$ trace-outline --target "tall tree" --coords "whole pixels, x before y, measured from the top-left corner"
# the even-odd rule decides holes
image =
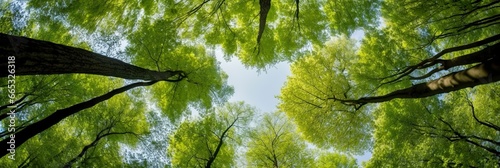
[[[129,79],[140,79],[149,81],[135,83],[110,92],[110,88],[94,92],[90,84],[99,80],[87,81],[86,87],[76,89],[71,87],[65,88],[68,93],[81,96],[81,98],[68,97],[68,99],[54,99],[58,95],[52,95],[51,103],[45,103],[38,101],[29,109],[23,110],[24,106],[15,109],[21,110],[18,116],[22,116],[22,124],[16,126],[18,145],[28,141],[28,139],[37,139],[34,135],[38,134],[73,114],[103,102],[120,93],[125,92],[135,99],[141,99],[141,93],[126,90],[146,84],[152,84],[158,81],[168,81],[168,84],[162,83],[152,89],[158,92],[153,96],[158,100],[158,104],[163,108],[163,113],[168,115],[169,119],[174,120],[182,116],[184,111],[190,106],[197,108],[211,107],[213,103],[224,102],[228,95],[232,94],[232,88],[226,85],[225,81],[227,77],[220,69],[215,58],[207,54],[204,47],[175,43],[169,44],[170,41],[162,41],[161,45],[177,49],[173,51],[164,51],[172,55],[162,55],[164,48],[148,48],[143,51],[145,45],[159,44],[154,41],[143,41],[139,42],[131,40],[126,53],[130,57],[147,50],[146,59],[135,59],[131,61],[146,65],[149,58],[153,61],[159,57],[167,57],[168,62],[154,63],[155,67],[147,67],[152,69],[159,68],[155,71],[138,67],[113,58],[104,56],[95,52],[90,52],[94,47],[80,43],[85,40],[85,36],[81,34],[72,34],[61,20],[52,20],[52,22],[38,23],[35,19],[54,19],[50,17],[40,17],[23,23],[16,20],[7,20],[12,21],[12,30],[23,30],[21,34],[25,34],[31,38],[2,34],[2,51],[8,51],[5,56],[16,56],[16,72],[16,82],[27,81],[41,77],[32,75],[76,73],[94,74],[108,76],[112,76]],[[15,102],[20,105],[33,100],[35,96],[42,93],[44,87],[35,88],[35,84],[26,84],[27,88],[17,87],[19,100]],[[61,76],[57,82],[52,82],[43,83],[50,85],[73,83],[79,83],[72,78],[77,75]],[[28,67],[34,64],[42,66],[50,64],[63,62],[57,71],[51,71],[49,67],[33,71]],[[165,36],[174,40],[176,35],[175,30],[164,34],[159,28],[148,35],[158,37]],[[100,60],[104,63],[109,63],[118,67],[104,65],[94,66],[92,61]],[[165,25],[154,25],[144,24],[143,30]],[[102,31],[101,37],[114,37],[108,32]],[[21,92],[29,87],[33,88],[35,92]],[[42,107],[43,113],[32,108]],[[97,44],[97,40],[89,40],[91,44]],[[108,51],[118,46],[107,46]],[[79,63],[89,66],[79,67]],[[2,136],[13,134],[4,132]],[[99,79],[105,81],[112,79],[106,78]],[[81,30],[78,26],[71,29]],[[24,82],[15,86],[24,86]],[[55,44],[49,41],[58,42],[62,44]],[[154,56],[150,53],[161,53]],[[38,37],[43,40],[33,40]],[[169,69],[184,69],[174,71]],[[5,86],[1,92],[6,92]],[[11,33],[16,31],[6,30]],[[45,47],[39,48],[38,44]],[[93,75],[87,77],[93,79]],[[58,57],[55,61],[53,56]],[[61,32],[61,36],[56,35]],[[78,47],[68,47],[69,45]],[[87,58],[91,60],[81,60]],[[4,137],[4,141],[9,139]]]
[[[8,141],[15,140],[15,145],[20,146],[29,139],[44,131],[49,128],[58,123],[69,116],[70,116],[81,111],[92,107],[99,103],[100,103],[109,99],[116,95],[137,87],[144,86],[148,86],[153,84],[158,81],[152,81],[150,82],[139,82],[135,83],[110,91],[110,92],[84,102],[76,104],[70,107],[58,110],[49,116],[39,121],[29,125],[22,129],[11,133],[11,135],[1,141],[4,146],[4,150],[1,150],[0,155],[2,157],[8,154],[11,145]]]
[[[282,91],[280,108],[290,116],[309,140],[321,147],[333,146],[337,149],[358,152],[369,149],[373,122],[380,116],[374,115],[378,105],[369,104],[386,102],[396,99],[415,99],[438,96],[442,94],[477,86],[494,83],[500,80],[500,60],[496,56],[500,48],[500,38],[498,26],[498,1],[448,2],[424,2],[408,0],[402,6],[399,1],[384,1],[382,7],[382,15],[386,25],[376,29],[368,29],[362,42],[358,45],[344,37],[334,38],[323,46],[314,46],[315,51],[292,65],[292,73]],[[310,117],[302,117],[305,111]],[[403,17],[402,13],[406,14],[410,17]]]
[[[182,122],[178,129],[169,137],[170,141],[168,152],[172,160],[172,166],[177,167],[203,167],[207,168],[214,167],[229,167],[234,165],[235,147],[241,142],[241,138],[240,134],[244,125],[248,124],[255,110],[254,108],[241,102],[228,103],[221,107],[207,110],[206,113],[202,114],[203,118],[196,118]]]
[[[108,57],[92,52],[77,48],[56,44],[50,42],[32,39],[24,37],[14,36],[0,33],[0,47],[1,59],[6,60],[10,56],[14,56],[15,73],[17,76],[28,75],[64,74],[77,73],[92,74],[117,77],[128,79],[136,79],[162,81],[178,81],[186,76],[185,72],[179,71],[168,70],[164,72],[153,71],[128,64],[122,61]],[[9,74],[8,71],[1,71],[0,77],[5,77]],[[9,64],[8,62],[3,62],[0,66],[6,69]],[[179,77],[176,79],[170,79],[175,76]]]
[[[438,164],[453,166],[494,166],[497,160],[496,152],[498,140],[493,135],[497,135],[496,112],[481,108],[498,104],[493,101],[478,101],[479,97],[486,97],[492,89],[483,86],[495,86],[500,77],[500,60],[498,56],[500,46],[500,0],[452,1],[391,0],[339,1],[335,0],[305,1],[279,1],[273,0],[245,1],[205,0],[180,2],[173,0],[158,1],[102,2],[98,3],[69,1],[47,2],[38,0],[22,1],[9,0],[0,2],[0,31],[2,35],[0,46],[1,56],[17,56],[19,81],[28,81],[21,84],[15,101],[22,124],[17,126],[18,130],[28,129],[52,115],[52,112],[104,95],[111,89],[88,89],[99,79],[105,81],[117,79],[77,74],[82,73],[152,81],[175,81],[175,83],[159,82],[150,87],[126,92],[132,99],[149,98],[151,107],[156,107],[174,123],[192,109],[202,110],[211,108],[213,104],[225,102],[233,90],[226,83],[227,75],[220,71],[215,58],[206,52],[206,48],[221,48],[229,59],[235,55],[246,65],[263,69],[281,61],[296,61],[292,66],[292,75],[282,90],[280,108],[295,122],[303,137],[321,148],[359,154],[375,145],[374,159],[367,166],[403,166],[407,165],[434,166]],[[53,82],[39,82],[44,86],[36,87],[36,74],[68,74],[73,75],[56,75],[61,78]],[[356,30],[363,30],[366,36],[360,44],[348,38]],[[44,88],[62,90],[66,89],[61,96],[47,94],[48,98],[40,98]],[[106,38],[123,45],[100,46],[98,41]],[[0,118],[4,117],[4,129],[8,123],[5,117],[6,104],[2,104]],[[25,143],[43,143],[37,139],[47,134],[42,133]],[[30,70],[33,63],[48,65],[41,69]],[[23,155],[23,159],[31,160],[42,155]],[[471,86],[470,93],[457,96],[456,91],[468,90]],[[425,150],[429,151],[422,157],[411,155]],[[101,50],[121,50],[125,48],[123,52],[116,51],[114,55]],[[468,157],[481,162],[463,161]],[[469,116],[460,118],[460,110]],[[392,157],[401,153],[410,157]],[[427,150],[429,146],[440,146],[433,150]],[[53,61],[55,56],[60,57],[60,62]],[[34,56],[48,60],[33,60]],[[408,135],[417,141],[400,136]],[[412,122],[401,122],[398,117]],[[466,150],[478,156],[467,155]],[[5,86],[0,93],[7,93]],[[404,146],[398,150],[395,144]],[[79,62],[86,67],[74,65]],[[109,66],[101,62],[114,63]],[[112,88],[122,87],[123,83]],[[9,100],[2,96],[0,100]],[[71,121],[69,117],[62,121]],[[413,144],[419,148],[410,148]],[[66,158],[61,163],[70,161]],[[416,105],[421,102],[427,105]],[[87,57],[71,57],[80,55]]]
[[[120,94],[110,99],[105,103],[101,103],[90,109],[84,110],[69,117],[29,140],[20,146],[16,146],[16,151],[15,160],[8,159],[7,157],[0,159],[1,163],[8,167],[36,167],[40,165],[55,167],[63,167],[65,163],[80,155],[85,147],[88,146],[80,159],[73,163],[74,166],[91,166],[105,167],[115,165],[122,165],[122,157],[119,151],[125,144],[133,146],[140,141],[139,137],[147,133],[149,128],[144,115],[146,108],[145,103],[131,98],[125,94]],[[21,123],[25,120],[24,118],[30,119],[38,117],[43,117],[44,112],[53,108],[46,105],[35,108],[27,107],[29,112],[18,117],[17,122]],[[94,89],[99,90],[115,85],[121,85],[121,82],[100,80],[101,82],[94,85]],[[114,134],[102,137],[95,145],[91,146],[98,135],[106,135],[99,132],[107,132],[108,130],[112,133],[120,133],[129,132],[125,134]],[[73,95],[67,95],[66,98],[71,99]]]

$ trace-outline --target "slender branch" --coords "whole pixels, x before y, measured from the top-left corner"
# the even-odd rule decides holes
[[[21,102],[29,96],[31,95],[29,94],[24,94],[23,96],[11,104],[9,104],[11,103],[0,106],[0,111],[5,110],[3,109],[7,109],[8,106],[15,105],[19,104]]]
[[[471,109],[471,112],[475,121],[485,126],[495,129],[495,130],[500,132],[500,126],[498,126],[490,122],[485,121],[487,122],[482,121],[477,117],[475,113],[475,109],[473,103],[468,99],[466,99],[468,104]]]
[[[73,164],[77,162],[77,160],[83,157],[87,152],[90,148],[97,146],[97,145],[101,139],[107,136],[114,135],[132,134],[137,136],[137,134],[133,132],[109,132],[112,127],[110,128],[106,128],[101,131],[96,137],[93,142],[83,147],[80,153],[75,157],[69,161],[64,165],[64,168],[71,168]],[[103,133],[102,131],[108,131],[107,133]]]
[[[410,80],[418,80],[425,79],[433,75],[434,74],[443,70],[445,70],[444,66],[439,66],[441,67],[438,67],[428,72],[427,74],[420,76],[417,77],[409,76]]]

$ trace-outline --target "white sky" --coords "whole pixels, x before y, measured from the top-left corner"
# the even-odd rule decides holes
[[[258,73],[256,69],[246,69],[244,65],[236,58],[233,58],[230,62],[221,61],[221,67],[228,75],[228,83],[234,87],[234,93],[229,102],[241,101],[245,101],[246,103],[256,107],[262,112],[272,112],[277,110],[278,99],[274,97],[279,95],[281,88],[290,72],[288,63],[280,63],[264,72]],[[225,60],[221,58],[221,54],[217,54],[218,60]]]

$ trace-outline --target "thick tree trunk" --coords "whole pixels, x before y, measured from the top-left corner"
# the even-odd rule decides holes
[[[259,21],[259,27],[257,39],[257,43],[259,44],[263,35],[266,25],[267,20],[267,16],[271,6],[271,0],[259,0],[260,9],[259,16],[260,23]]]
[[[117,77],[127,79],[138,79],[156,81],[167,80],[171,77],[181,73],[180,71],[172,71],[160,72],[146,69],[129,64],[122,61],[89,51],[77,48],[29,38],[10,35],[0,33],[0,70],[0,77],[6,77],[8,74],[7,68],[9,56],[15,56],[15,63],[10,64],[15,66],[15,76],[28,75],[68,74],[75,73],[91,74]]]
[[[488,54],[494,54],[493,58],[470,68],[460,71],[451,73],[434,80],[424,83],[420,83],[407,88],[395,91],[385,95],[380,96],[366,97],[355,100],[344,100],[333,97],[334,98],[328,98],[345,104],[356,105],[361,105],[369,103],[376,103],[388,101],[397,98],[421,98],[454,91],[466,88],[500,81],[500,57],[498,57],[498,48],[493,52]]]
[[[115,95],[119,94],[134,88],[142,86],[149,86],[159,81],[152,81],[150,82],[139,82],[128,85],[111,91],[105,94],[87,101],[77,104],[67,108],[58,110],[49,116],[37,122],[30,125],[13,135],[15,137],[7,137],[0,142],[0,157],[6,156],[9,152],[8,149],[11,149],[11,144],[14,144],[15,148],[17,148],[25,142],[39,133],[44,131],[67,117],[72,115],[83,110],[90,108],[99,103],[107,100],[111,98]]]

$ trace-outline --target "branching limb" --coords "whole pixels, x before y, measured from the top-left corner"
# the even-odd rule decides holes
[[[447,69],[459,66],[466,65],[483,62],[493,58],[495,55],[495,53],[493,53],[498,51],[500,47],[500,43],[497,43],[484,49],[483,50],[457,57],[454,58],[449,60],[438,59],[434,61],[433,62],[433,63],[428,65],[434,65],[438,63],[442,65],[432,70],[426,74],[418,77],[409,76],[410,80],[418,80],[427,78],[434,74],[443,70],[447,70]]]
[[[475,109],[473,104],[472,101],[471,102],[468,98],[466,99],[468,104],[471,109],[471,112],[475,121],[481,124],[490,128],[495,129],[495,130],[500,132],[500,126],[499,126],[487,121],[486,122],[481,120],[477,117],[475,113]]]
[[[500,58],[495,58],[485,62],[464,70],[452,73],[434,80],[424,83],[420,83],[404,89],[394,91],[385,95],[369,97],[365,97],[358,99],[339,99],[334,96],[327,99],[341,102],[341,103],[358,107],[368,103],[378,103],[388,101],[397,98],[421,98],[454,91],[469,87],[471,87],[500,81]]]
[[[445,49],[438,53],[432,57],[422,61],[419,63],[415,65],[409,66],[404,69],[398,73],[389,76],[382,79],[387,79],[389,78],[396,77],[396,78],[387,82],[382,83],[382,85],[392,83],[401,79],[406,76],[407,76],[416,70],[426,68],[435,65],[439,63],[439,58],[445,54],[464,50],[478,47],[493,42],[500,40],[500,34],[497,34],[497,35],[472,43],[460,46]]]
[[[39,121],[28,126],[15,134],[16,146],[20,146],[25,142],[31,138],[51,127],[55,125],[67,117],[77,113],[81,111],[92,107],[99,103],[100,103],[109,99],[116,95],[137,87],[153,85],[159,81],[151,81],[149,82],[139,82],[127,85],[117,89],[111,91],[107,93],[84,102],[76,104],[67,108],[62,109],[58,110],[47,117]],[[2,148],[0,154],[0,158],[8,154],[9,144],[7,143],[11,138],[7,138],[2,140]]]
[[[69,161],[63,166],[66,168],[72,168],[70,167],[86,154],[89,149],[95,147],[99,143],[102,138],[113,135],[118,135],[131,134],[137,136],[138,136],[136,133],[132,132],[111,132],[111,130],[113,127],[114,126],[110,126],[106,128],[105,128],[99,132],[94,140],[89,144],[83,147],[83,148],[79,154],[75,157]]]

